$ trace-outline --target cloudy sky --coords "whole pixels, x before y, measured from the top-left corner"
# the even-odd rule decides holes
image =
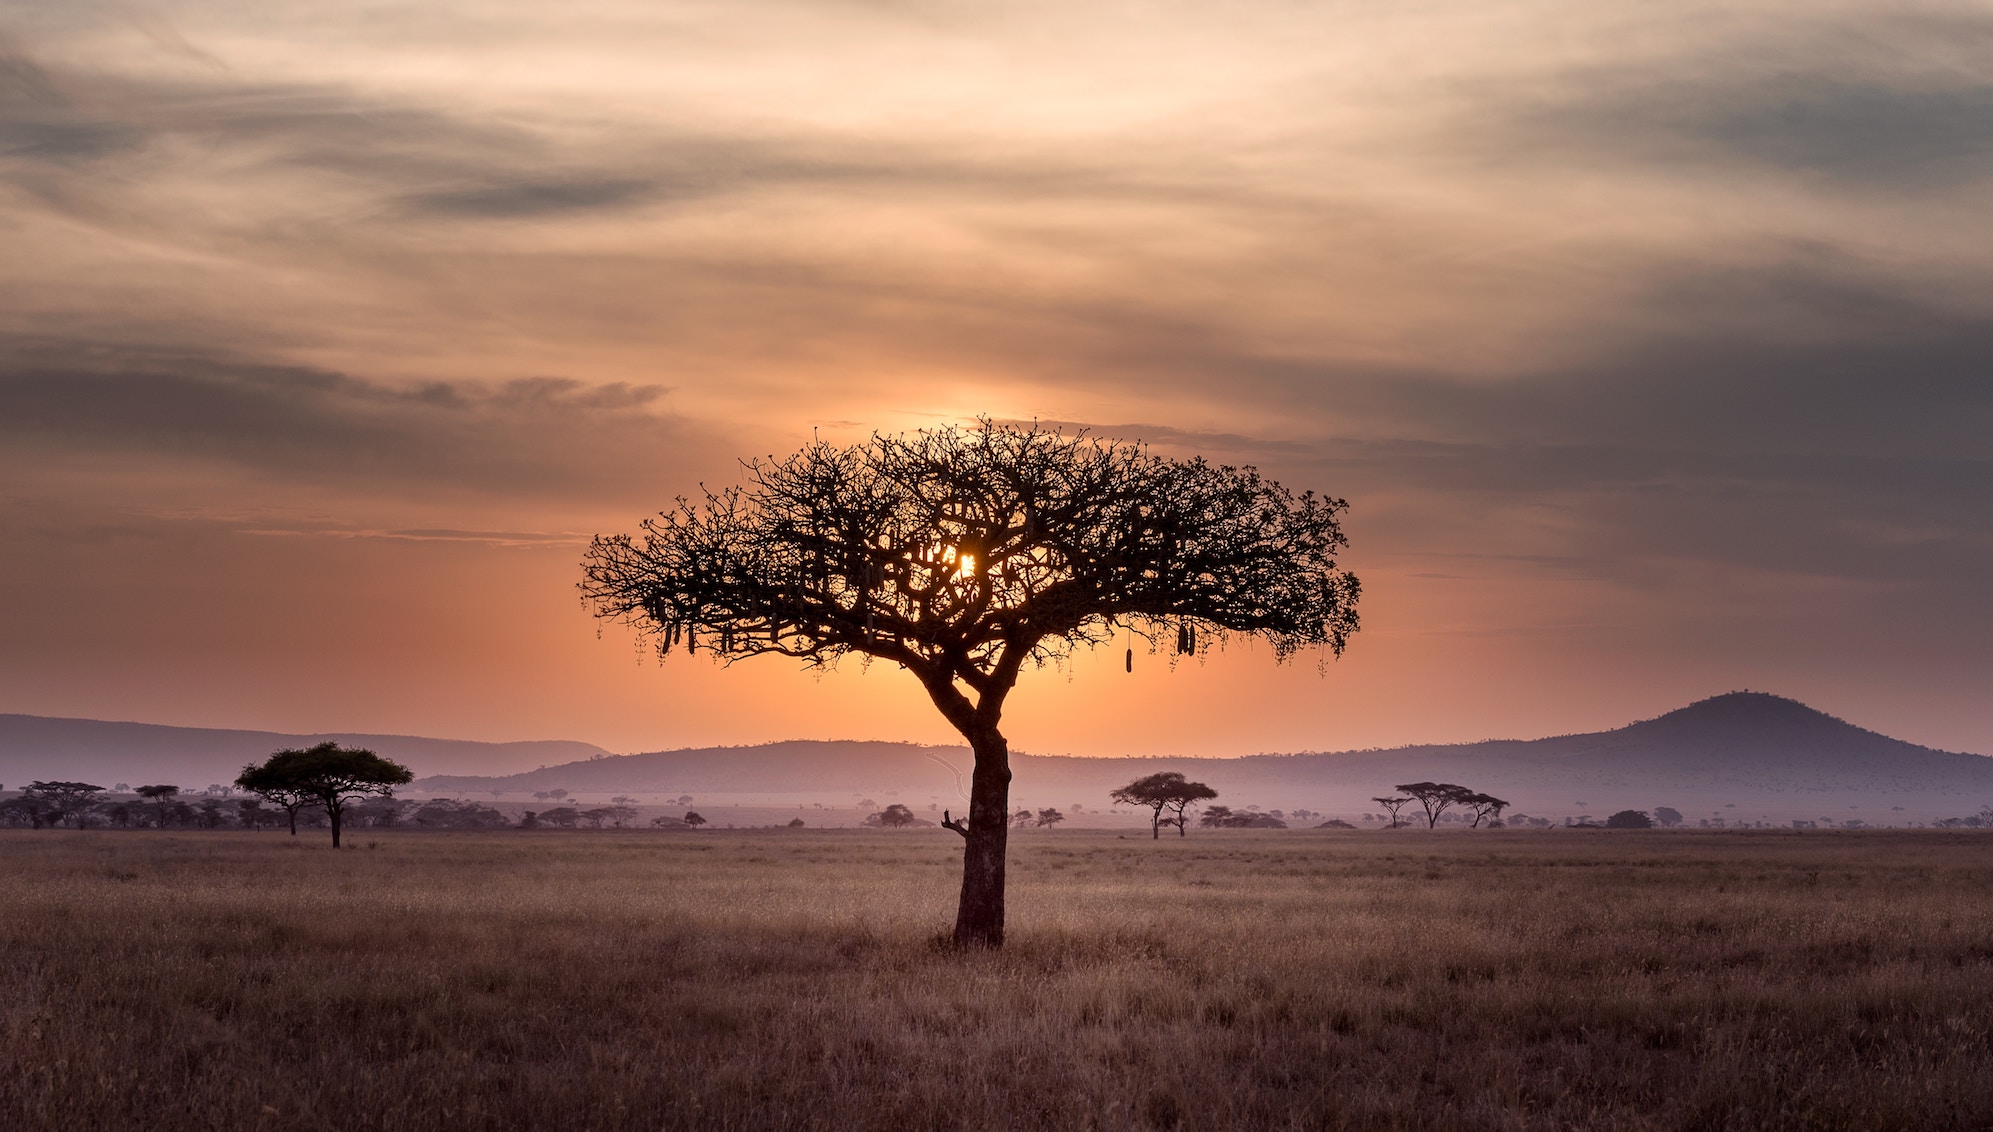
[[[987,415],[1053,421],[1260,467],[1289,484],[1345,497],[1366,626],[1341,662],[1274,667],[1265,651],[1238,647],[1200,667],[1102,657],[1027,677],[1009,712],[1013,747],[1040,752],[1233,754],[1546,734],[1607,727],[1735,688],[1776,691],[1909,740],[1993,754],[1993,16],[1983,4],[1466,2],[988,3],[913,0],[237,3],[0,2],[0,710],[218,726],[588,739],[619,750],[794,737],[953,739],[906,675],[880,668],[808,677],[780,662],[643,664],[627,631],[597,631],[574,592],[581,547],[696,488],[735,480],[738,457]]]

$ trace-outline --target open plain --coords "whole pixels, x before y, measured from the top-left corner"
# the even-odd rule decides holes
[[[1993,1126],[1993,837],[1971,832],[1226,831],[1153,841],[1103,830],[1022,831],[1013,836],[1008,946],[999,954],[948,948],[961,845],[951,833],[796,830],[689,833],[516,832],[487,835],[357,831],[348,850],[274,833],[0,832],[0,1125],[22,1129],[1003,1128],[1945,1129]]]

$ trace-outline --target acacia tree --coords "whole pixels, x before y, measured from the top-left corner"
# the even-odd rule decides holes
[[[1408,796],[1387,797],[1383,795],[1370,799],[1386,809],[1389,815],[1389,824],[1387,828],[1397,829],[1402,823],[1399,818],[1399,810],[1413,800]]]
[[[1499,821],[1501,811],[1509,806],[1509,802],[1481,792],[1472,792],[1462,797],[1459,802],[1473,812],[1472,827],[1478,828],[1484,820]]]
[[[1395,785],[1393,789],[1404,793],[1419,801],[1423,807],[1428,818],[1429,828],[1434,828],[1441,814],[1452,805],[1465,803],[1475,793],[1466,787],[1447,783],[1419,782],[1419,783]]]
[[[162,829],[166,827],[172,803],[180,792],[178,785],[163,784],[143,785],[136,788],[136,794],[154,804],[155,825]]]
[[[1189,805],[1218,797],[1217,792],[1205,784],[1187,781],[1183,774],[1176,772],[1161,772],[1138,779],[1126,786],[1112,791],[1110,797],[1118,803],[1152,807],[1152,838],[1159,838],[1160,824],[1173,824],[1178,828],[1180,837],[1185,835],[1185,811]],[[1175,816],[1167,819],[1162,816],[1166,809],[1174,810]]]
[[[53,827],[73,818],[77,828],[84,828],[89,812],[97,803],[104,790],[101,786],[75,781],[46,781],[36,780],[23,790],[17,799],[29,813],[36,829],[40,829],[44,823]]]
[[[413,780],[410,769],[362,748],[345,748],[330,740],[305,749],[287,749],[274,752],[263,764],[245,766],[234,785],[260,795],[290,812],[292,833],[296,832],[296,808],[311,803],[324,809],[330,821],[334,849],[341,845],[342,818],[346,807],[358,797],[369,795],[391,796],[393,787]]]
[[[896,664],[911,673],[975,752],[968,815],[942,823],[965,839],[963,878],[954,937],[959,944],[997,946],[1002,943],[1010,768],[1001,714],[1024,666],[1063,662],[1076,649],[1110,642],[1124,629],[1155,646],[1174,635],[1177,654],[1203,654],[1229,633],[1263,637],[1282,661],[1303,647],[1324,646],[1338,654],[1357,627],[1358,580],[1337,566],[1343,501],[1291,492],[1253,470],[1159,457],[1140,445],[985,421],[974,428],[924,431],[840,447],[818,440],[787,459],[748,462],[744,486],[708,492],[644,523],[641,534],[596,537],[586,554],[581,593],[598,617],[631,623],[665,655],[680,647],[730,661],[770,653],[825,667],[852,653]]]

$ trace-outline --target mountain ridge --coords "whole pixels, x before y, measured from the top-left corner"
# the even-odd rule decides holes
[[[557,760],[611,756],[609,752],[592,744],[569,740],[488,742],[360,732],[290,733],[245,729],[184,727],[150,723],[0,713],[0,780],[13,785],[34,778],[102,779],[105,786],[116,780],[175,781],[189,787],[231,781],[245,763],[262,760],[274,750],[331,741],[367,747],[427,774],[500,765],[509,768],[543,765]]]
[[[1402,781],[1458,781],[1533,805],[1581,805],[1592,795],[1640,800],[1656,795],[1734,807],[1736,799],[1779,797],[1782,803],[1837,794],[1894,795],[1931,807],[1964,793],[1980,792],[1993,801],[1993,757],[1931,748],[1894,739],[1770,693],[1736,692],[1706,699],[1621,728],[1527,740],[1509,739],[1335,752],[1267,753],[1228,758],[1155,756],[1107,758],[1013,754],[1014,795],[1035,805],[1071,796],[1091,805],[1114,787],[1155,770],[1179,770],[1233,795],[1299,799],[1309,805],[1358,804]],[[857,794],[893,791],[944,801],[958,797],[971,760],[967,748],[791,739],[749,748],[695,748],[639,753],[504,776],[434,776],[416,784],[432,791],[538,791],[543,790],[751,794]]]
[[[1232,757],[1013,755],[1014,797],[1020,804],[1101,806],[1108,791],[1143,774],[1172,769],[1211,783],[1229,799],[1349,811],[1401,781],[1456,781],[1512,799],[1519,807],[1643,805],[1798,806],[1812,819],[1823,805],[1861,807],[1884,796],[1907,810],[1940,814],[1993,802],[1993,757],[1929,748],[1870,731],[1786,697],[1747,691],[1721,694],[1611,730],[1544,737],[1325,752],[1265,753]],[[588,743],[558,740],[494,743],[355,733],[316,736],[0,714],[0,781],[63,777],[101,781],[223,782],[270,750],[328,739],[366,745],[417,770],[414,790],[434,794],[529,794],[562,789],[578,794],[783,796],[848,804],[872,794],[948,804],[962,797],[972,761],[966,747],[872,740],[808,740],[614,754]],[[121,755],[104,747],[128,744]]]

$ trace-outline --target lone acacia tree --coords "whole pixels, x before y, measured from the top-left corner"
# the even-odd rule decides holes
[[[1458,784],[1426,782],[1394,785],[1393,789],[1408,795],[1420,802],[1428,818],[1429,828],[1434,828],[1439,818],[1447,809],[1456,804],[1467,804],[1476,793]]]
[[[1141,445],[984,420],[976,427],[879,436],[848,448],[817,441],[788,458],[748,461],[744,486],[711,491],[643,523],[641,535],[597,536],[585,556],[581,595],[598,617],[633,624],[664,656],[679,647],[727,660],[772,653],[824,667],[851,653],[895,663],[916,676],[940,712],[969,742],[975,758],[967,818],[942,823],[965,839],[964,872],[954,938],[961,945],[1001,946],[1011,770],[1000,716],[1025,663],[1058,663],[1078,648],[1110,642],[1123,627],[1154,645],[1173,634],[1178,654],[1202,654],[1230,633],[1263,637],[1282,661],[1303,647],[1324,646],[1339,654],[1357,625],[1358,580],[1337,566],[1344,501],[1292,492],[1252,470],[1156,456]]]
[[[1180,772],[1162,772],[1146,776],[1110,793],[1110,798],[1119,803],[1152,807],[1152,839],[1159,838],[1160,825],[1166,822],[1162,815],[1165,809],[1173,809],[1176,816],[1166,821],[1178,828],[1180,837],[1185,835],[1185,811],[1191,804],[1216,798],[1219,794],[1206,784],[1188,781]]]
[[[234,785],[257,794],[286,809],[290,814],[292,834],[296,834],[296,810],[305,804],[314,804],[324,809],[330,819],[333,847],[340,847],[343,812],[353,799],[366,795],[392,796],[392,787],[412,781],[411,770],[364,748],[346,748],[328,740],[310,748],[277,750],[263,764],[245,766]]]
[[[1408,796],[1378,796],[1370,799],[1378,803],[1388,811],[1389,817],[1389,824],[1386,828],[1395,829],[1400,827],[1399,810],[1414,799]]]

